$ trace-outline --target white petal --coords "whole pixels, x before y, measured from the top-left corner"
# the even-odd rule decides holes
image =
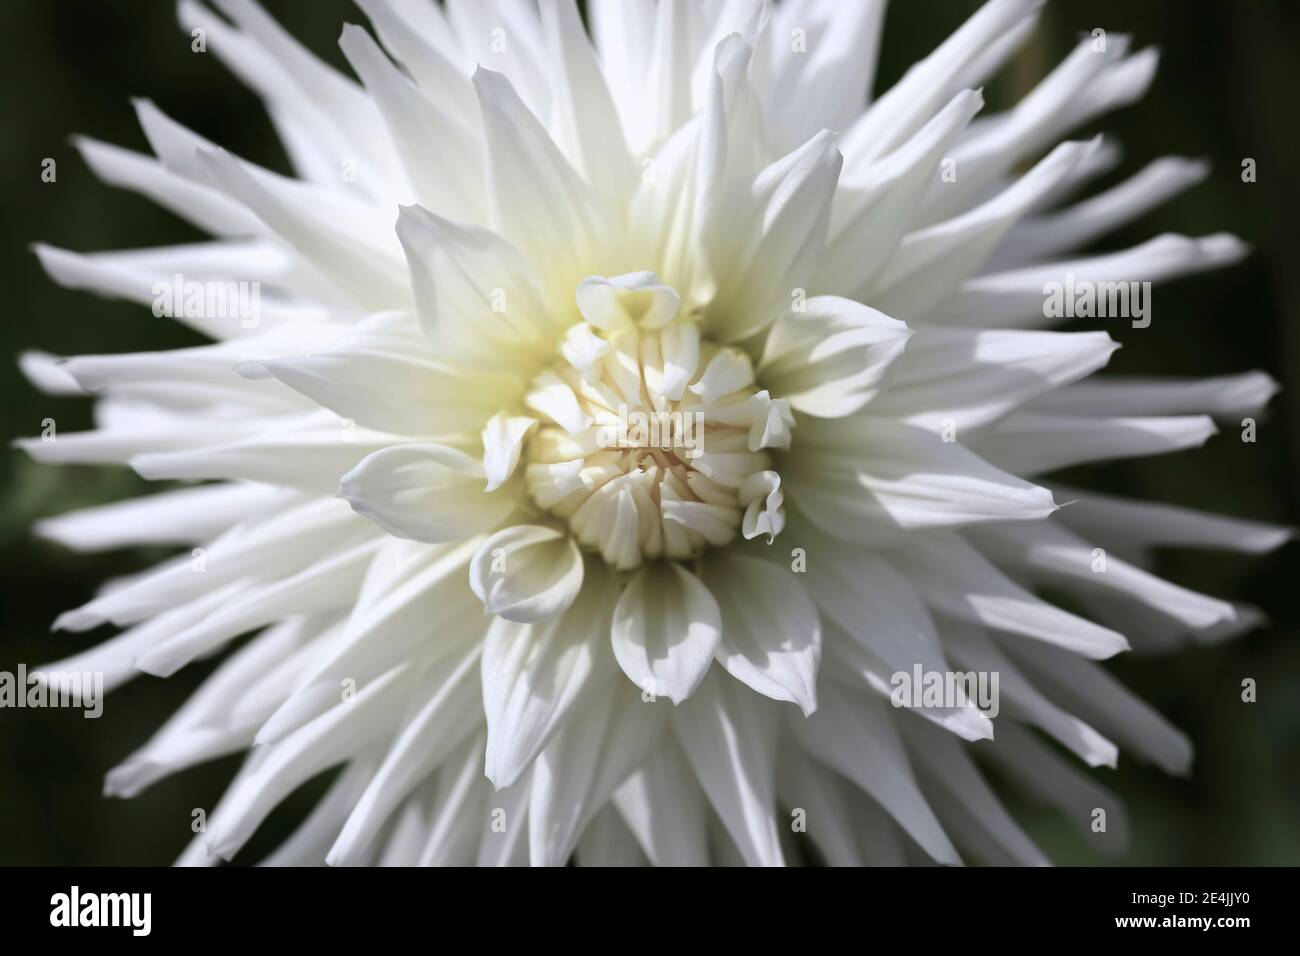
[[[87,165],[97,177],[108,184],[133,190],[140,193],[165,209],[217,236],[237,236],[260,235],[267,230],[255,214],[217,189],[193,181],[168,170],[152,157],[83,137],[73,139]]]
[[[810,563],[805,585],[824,618],[823,648],[833,657],[827,671],[857,672],[880,696],[891,696],[893,674],[910,673],[918,663],[925,672],[943,673],[950,670],[935,625],[925,605],[906,578],[878,556],[800,526],[791,534],[806,547]],[[968,739],[988,739],[993,733],[991,722],[975,706],[946,708],[913,707],[921,715]]]
[[[882,0],[859,0],[851,3],[808,4],[777,7],[770,31],[782,40],[774,44],[775,61],[772,67],[770,106],[765,119],[776,149],[791,149],[821,129],[847,129],[858,116],[870,95],[886,5]],[[796,50],[788,39],[794,27],[803,30],[804,48]]]
[[[1207,513],[1156,502],[1130,500],[1062,487],[1057,490],[1060,499],[1071,503],[1059,513],[1059,520],[1078,532],[1097,536],[1104,544],[1114,540],[1116,548],[1176,547],[1221,549],[1260,554],[1273,550],[1295,535],[1294,529],[1275,525]]]
[[[481,833],[466,821],[478,819],[489,800],[489,786],[483,775],[484,736],[480,733],[474,740],[462,746],[458,752],[447,760],[437,774],[437,792],[433,805],[428,836],[418,856],[418,866],[473,866],[479,857]]]
[[[870,644],[859,635],[852,635],[835,622],[825,622],[823,628],[827,671],[847,675],[852,674],[861,679],[867,689],[881,699],[893,699],[898,688],[898,674],[913,673],[914,664],[899,668],[887,665]],[[988,740],[994,738],[994,722],[970,699],[951,706],[914,701],[906,709],[927,721],[967,741]],[[935,673],[947,673],[952,669],[945,664],[931,671]],[[846,684],[856,683],[846,678],[840,680]]]
[[[1008,230],[1100,146],[1100,140],[1063,143],[1002,192],[968,212],[954,218],[908,234],[874,282],[871,301],[884,312],[910,322],[924,318],[927,312],[978,270],[985,263]]]
[[[603,357],[611,352],[612,347],[610,343],[593,332],[591,326],[585,323],[575,323],[566,333],[561,351],[565,358],[580,374],[585,383],[594,384],[602,374],[602,369],[598,364]]]
[[[636,272],[607,278],[590,275],[579,284],[576,295],[577,306],[584,319],[593,326],[607,330],[614,330],[627,323],[635,323],[647,330],[659,330],[677,316],[682,299],[676,290],[661,283],[655,274],[648,272]]]
[[[1116,186],[1063,211],[1023,221],[1014,228],[994,258],[994,266],[1003,268],[1017,263],[1041,259],[1090,244],[1102,235],[1139,217],[1183,190],[1203,180],[1209,173],[1209,163],[1177,157],[1165,157],[1153,161],[1132,177]]]
[[[229,603],[204,619],[158,643],[136,659],[136,668],[156,676],[169,676],[197,658],[213,653],[237,636],[291,617],[336,611],[350,606],[382,542],[378,540],[368,540],[339,551],[288,577],[255,585],[242,592],[239,601]]]
[[[1201,446],[1218,431],[1209,416],[1123,417],[1093,418],[1017,412],[969,438],[972,448],[990,461],[1017,474],[1032,475],[1080,464],[1167,453]]]
[[[740,849],[746,863],[752,866],[779,866],[784,864],[775,817],[775,752],[778,729],[776,711],[772,705],[717,670],[671,715],[675,736],[715,811]]]
[[[519,624],[498,616],[491,624],[484,645],[482,664],[483,697],[488,729],[485,773],[498,789],[512,787],[575,708],[587,695],[597,693],[610,673],[606,644],[613,604],[611,589],[592,581],[567,613],[531,624]]]
[[[138,545],[198,544],[222,533],[249,514],[285,495],[265,486],[223,484],[162,492],[71,512],[37,522],[35,528],[37,535],[77,551],[98,551]]]
[[[721,554],[711,557],[706,566],[706,583],[713,592],[722,614],[722,635],[716,656],[732,675],[766,697],[796,703],[806,716],[817,708],[817,673],[821,649],[821,630],[817,610],[792,572],[780,565],[748,557]]]
[[[853,125],[846,135],[845,153],[855,160],[870,159],[888,152],[901,144],[926,122],[953,93],[953,86],[966,77],[972,67],[996,39],[1012,31],[1017,24],[1032,16],[1043,0],[995,0],[986,4],[926,58],[915,65]]]
[[[820,712],[807,720],[794,720],[792,724],[796,738],[811,755],[850,779],[879,802],[935,862],[953,865],[960,864],[960,859],[916,782],[887,703],[861,694],[853,699],[833,681],[826,681],[823,689],[824,705]]]
[[[659,264],[659,272],[673,287],[702,298],[712,293],[701,245],[710,207],[722,200],[725,183],[735,176],[750,176],[765,163],[757,105],[748,84],[747,71],[753,50],[738,36],[730,36],[717,43],[702,112],[671,136],[642,162],[642,173],[628,216],[638,226],[630,240],[630,260]],[[672,17],[671,4],[659,5],[660,16]]]
[[[516,867],[528,865],[528,829],[527,822],[531,773],[507,789],[499,789],[474,808],[483,816],[478,842],[478,855],[474,865],[481,867]]]
[[[1093,545],[1053,522],[1041,522],[1031,529],[1003,526],[971,531],[970,537],[990,559],[1036,580],[1072,590],[1130,597],[1192,628],[1203,629],[1234,620],[1235,612],[1231,604],[1175,585],[1132,565],[1113,555],[1106,556],[1104,565],[1098,565]]]
[[[212,852],[229,860],[277,804],[305,781],[338,762],[368,749],[388,732],[399,718],[404,695],[397,691],[403,674],[395,670],[389,677],[366,684],[349,704],[337,707],[272,747],[250,764],[231,786],[209,818],[208,839]]]
[[[798,746],[788,746],[783,750],[780,761],[778,781],[778,795],[783,805],[805,812],[808,833],[829,866],[865,866],[867,861],[859,848],[853,831],[851,813],[845,798],[846,785],[843,779],[809,757]]]
[[[407,69],[423,91],[446,106],[448,110],[468,125],[477,126],[480,117],[468,73],[456,62],[459,56],[458,44],[439,7],[434,4],[413,4],[397,0],[358,0],[358,5],[366,12],[383,43]]]
[[[1135,281],[1157,282],[1236,263],[1246,255],[1249,247],[1231,234],[1216,234],[1197,239],[1168,233],[1128,250],[1085,258],[1041,264],[969,278],[943,302],[935,305],[926,317],[926,321],[980,326],[1015,327],[1046,326],[1064,321],[1048,308],[1046,291],[1054,283],[1063,286],[1071,281],[1080,289],[1083,283],[1127,283]]]
[[[19,362],[22,373],[32,385],[47,395],[67,396],[84,395],[86,391],[62,368],[58,357],[44,352],[29,350],[20,354]]]
[[[762,535],[767,535],[769,544],[783,530],[785,519],[779,473],[770,470],[752,473],[742,484],[739,490],[738,503],[746,508],[742,521],[742,534],[748,540]]]
[[[955,658],[965,669],[999,675],[998,696],[1006,704],[999,709],[1009,719],[1019,720],[1036,726],[1070,750],[1090,767],[1105,766],[1113,768],[1117,765],[1118,749],[1114,743],[1087,723],[1063,708],[1043,694],[1013,663],[997,644],[981,629],[966,623],[947,620],[944,624],[944,637]]]
[[[675,562],[653,562],[640,570],[627,584],[615,608],[611,635],[614,654],[625,673],[643,692],[667,697],[675,704],[681,703],[695,690],[711,663],[721,635],[721,625],[718,607],[711,593],[695,576]]]
[[[1129,648],[1128,643],[1122,635],[1064,611],[1037,598],[1002,574],[977,551],[956,535],[935,535],[891,556],[891,562],[905,574],[929,606],[951,616],[999,630],[1058,645],[1078,654],[1103,660]]]
[[[470,567],[470,582],[476,595],[482,600],[487,613],[500,615],[515,622],[539,621],[561,613],[573,603],[583,586],[584,560],[574,540],[566,533],[538,525],[518,525],[500,530],[484,541],[475,554]]]
[[[679,322],[661,331],[660,342],[663,354],[663,377],[658,388],[662,395],[672,401],[680,401],[687,385],[695,376],[698,369],[700,340],[698,328],[693,322]]]
[[[980,862],[1005,862],[1019,866],[1047,866],[1049,860],[1019,826],[994,793],[965,749],[955,741],[918,722],[903,722],[901,728],[927,795],[959,845],[979,847]],[[991,855],[986,848],[991,841],[1000,853],[991,860],[986,859]]]
[[[1128,58],[1129,37],[1111,31],[1106,37],[1105,50],[1098,50],[1091,36],[1080,39],[1073,52],[1007,113],[987,117],[953,152],[953,159],[960,173],[955,180],[933,182],[927,202],[927,211],[933,219],[950,216],[968,207],[1010,170],[1048,148],[1075,127],[1081,126],[1094,116],[1139,98],[1153,77],[1157,60],[1156,51],[1148,49]]]
[[[358,466],[340,479],[339,493],[359,513],[398,537],[427,542],[453,541],[490,531],[508,516],[517,503],[511,488],[490,494],[483,491],[483,468],[477,460],[456,449],[434,444],[402,444],[385,448],[366,457]]]
[[[1242,374],[1198,379],[1146,379],[1110,376],[1079,382],[1067,388],[1041,396],[1032,403],[1031,410],[1056,414],[1109,417],[1131,415],[1147,416],[1174,415],[1205,412],[1219,422],[1239,424],[1241,418],[1259,414],[1278,390],[1279,384],[1263,371]]]
[[[317,866],[323,861],[335,837],[374,773],[374,761],[353,760],[338,776],[308,816],[283,843],[257,865],[270,868]]]
[[[347,23],[340,39],[340,46],[382,114],[388,131],[417,197],[425,205],[455,219],[478,220],[483,218],[486,206],[481,174],[481,146],[473,130],[410,82],[384,54],[366,31]]]
[[[751,361],[746,353],[732,349],[719,349],[709,362],[699,380],[690,386],[690,391],[698,395],[703,402],[711,403],[734,392],[747,388],[754,380],[754,369]]]
[[[983,105],[983,96],[974,90],[963,90],[902,146],[887,155],[855,169],[850,162],[835,200],[825,255],[817,265],[817,288],[856,297],[869,289],[874,278],[892,256],[900,240],[913,224],[927,187],[931,184],[946,149]]]
[[[64,613],[54,626],[82,632],[110,620],[119,626],[133,623],[246,578],[274,580],[302,571],[319,555],[342,549],[372,535],[365,521],[352,514],[343,502],[327,498],[316,498],[277,509],[273,514],[253,514],[246,525],[237,526],[196,554],[187,554],[150,570],[121,587],[109,590],[75,611]]]
[[[440,357],[518,373],[519,365],[536,363],[556,333],[555,323],[546,306],[533,267],[509,241],[487,229],[451,221],[416,205],[399,209],[396,232],[405,255],[418,318]]]
[[[484,453],[482,469],[486,478],[486,491],[493,492],[509,479],[517,466],[524,439],[529,431],[537,424],[537,420],[526,416],[511,416],[499,411],[485,426],[482,434]]]
[[[707,807],[704,796],[677,742],[669,735],[663,739],[659,747],[615,792],[613,802],[635,835],[647,857],[657,866],[702,866],[708,863],[706,824]]]
[[[664,706],[648,713],[640,695],[617,683],[604,697],[598,695],[562,729],[538,757],[533,767],[529,814],[530,859],[533,865],[558,866],[565,864],[585,827],[607,804],[614,790],[645,760],[663,736],[668,714]]]
[[[852,416],[843,419],[802,421],[799,432],[800,453],[787,459],[781,473],[792,500],[825,532],[864,544],[899,539],[906,530],[971,524],[989,520],[1042,518],[1056,509],[1049,493],[989,464],[957,442],[943,441],[940,436],[883,418]]]
[[[547,53],[537,5],[508,0],[447,0],[443,5],[451,31],[446,45],[458,59],[462,72],[470,75],[477,65],[501,72],[514,86],[527,107],[537,118],[551,116],[552,89],[548,74]],[[436,27],[431,32],[427,23],[423,30],[435,37],[443,32]]]
[[[1094,841],[1109,856],[1118,857],[1126,851],[1129,837],[1129,827],[1123,803],[1117,795],[1095,782],[1092,775],[1081,772],[1075,763],[1064,759],[1036,735],[1015,723],[1003,722],[996,742],[988,751],[988,757],[1006,777],[1028,793],[1061,810],[1064,819],[1074,826],[1082,838]],[[1097,807],[1106,810],[1108,829],[1103,833],[1093,832],[1091,824]]]
[[[433,545],[388,539],[371,566],[337,644],[321,651],[297,677],[297,691],[258,735],[274,738],[272,724],[293,728],[301,718],[297,712],[306,711],[308,719],[320,711],[314,703],[298,706],[299,700],[318,688],[325,690],[329,704],[337,701],[340,684],[349,679],[361,684],[401,663],[413,661],[429,665],[483,639],[488,622],[466,580],[466,568],[479,541],[478,537],[451,545]]]
[[[549,418],[572,435],[579,435],[591,426],[593,418],[585,413],[572,387],[553,371],[548,369],[534,379],[525,398],[528,407]]]
[[[645,97],[644,78],[649,66],[651,49],[655,32],[655,6],[647,0],[632,0],[624,3],[614,4],[598,2],[588,6],[587,13],[592,39],[599,55],[603,71],[620,114],[624,130],[630,139],[643,110]]]
[[[253,377],[269,374],[326,407],[364,427],[410,435],[439,435],[479,429],[497,409],[516,400],[521,391],[517,375],[466,367],[441,357],[406,314],[380,313],[361,321],[347,334],[310,355],[285,357],[239,366],[240,373]]]
[[[635,169],[623,138],[616,110],[574,0],[543,0],[540,13],[552,81],[553,109],[550,126],[566,154],[603,202],[614,205],[624,203],[633,185]]]
[[[609,806],[598,813],[583,833],[577,848],[577,866],[603,868],[645,866],[645,860],[633,835],[618,814]]]
[[[1139,698],[1099,666],[1056,648],[1018,644],[1009,649],[1053,697],[1112,737],[1122,746],[1155,763],[1168,773],[1185,775],[1191,770],[1192,746],[1187,737],[1151,706]]]
[[[889,386],[871,407],[872,415],[894,415],[937,432],[950,422],[960,437],[969,428],[984,425],[1044,392],[1074,382],[1102,368],[1119,346],[1106,332],[1063,333],[991,330],[960,330],[928,328],[912,339],[902,356],[890,369]]]
[[[461,744],[480,727],[479,686],[475,679],[480,649],[476,647],[469,653],[455,656],[430,670],[414,693],[415,705],[384,756],[373,778],[354,804],[326,860],[331,865],[345,865],[358,862],[359,855],[370,845],[398,805],[426,776],[454,754]]]
[[[354,422],[325,413],[278,423],[261,434],[239,440],[186,450],[141,453],[130,459],[130,464],[141,476],[151,480],[171,479],[182,480],[217,479],[256,481],[327,493],[336,492],[339,479],[369,454],[403,441],[400,437],[356,427]],[[58,443],[67,443],[68,437],[63,435]]]
[[[253,0],[216,0],[216,4],[239,28],[238,32],[227,29],[198,4],[183,3],[181,17],[187,31],[198,25],[206,29],[212,49],[238,75],[263,96],[289,144],[300,144],[303,139],[332,141],[341,154],[334,157],[334,177],[343,158],[354,156],[361,167],[357,183],[374,197],[390,200],[405,190],[405,177],[394,155],[381,117],[373,102],[355,82],[321,60],[294,39]],[[315,161],[324,166],[323,158]]]
[[[787,398],[795,410],[824,417],[840,417],[858,410],[874,397],[889,366],[901,353],[911,334],[905,325],[861,304],[835,296],[820,296],[807,300],[801,308],[783,313],[769,332],[757,372],[764,384],[778,395]]]
[[[705,332],[724,342],[739,341],[766,327],[791,305],[800,290],[807,288],[826,239],[831,203],[843,159],[830,132],[819,133],[798,149],[764,169],[751,180],[733,188],[725,198],[709,208],[705,242],[709,266],[719,286],[705,318]]]
[[[265,244],[248,244],[248,255],[233,254],[240,261],[223,263],[221,271],[213,271],[211,263],[192,261],[208,257],[183,252],[184,247],[123,253],[78,254],[37,242],[32,247],[48,275],[60,285],[150,306],[218,341],[252,335],[264,330],[293,325],[293,332],[303,334],[303,347],[314,340],[315,333],[332,328],[323,308],[311,301],[253,296],[253,286],[230,288],[229,282],[262,282],[271,287],[290,280],[284,276],[266,277],[260,265],[267,260],[259,250],[272,248]],[[177,273],[191,282],[205,283],[203,302],[166,308],[165,291],[173,289]],[[312,285],[316,300],[345,303],[305,266],[292,279]],[[338,304],[340,314],[347,315],[352,305]],[[210,311],[206,301],[211,296],[214,308]],[[219,293],[225,296],[225,305],[216,297]]]
[[[571,306],[573,290],[582,278],[594,271],[608,274],[622,271],[608,268],[611,254],[608,219],[590,191],[504,76],[481,68],[473,76],[480,103],[487,146],[489,198],[492,225],[516,245],[535,263],[546,285],[549,305],[558,311]]]
[[[304,190],[296,181],[276,182],[265,177],[256,179],[238,160],[223,151],[200,151],[201,168],[227,192],[249,208],[272,230],[360,305],[374,309],[401,306],[410,300],[400,249],[394,236],[380,240],[371,229],[362,229],[374,217],[369,207],[358,204],[341,220],[326,217],[320,198]],[[353,228],[344,228],[343,222],[351,223]]]

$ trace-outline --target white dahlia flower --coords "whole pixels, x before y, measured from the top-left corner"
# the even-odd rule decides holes
[[[1255,613],[1161,580],[1144,569],[1152,546],[1212,546],[1262,552],[1286,536],[1270,527],[1061,487],[1039,478],[1067,465],[1187,449],[1264,403],[1275,387],[1263,373],[1203,382],[1092,378],[1118,345],[1107,333],[1052,331],[1049,285],[1159,280],[1237,261],[1244,246],[1230,235],[1162,236],[1128,250],[1074,259],[1068,253],[1202,178],[1203,165],[1170,157],[1096,197],[1068,203],[1117,158],[1108,142],[1061,137],[1145,92],[1157,59],[1120,36],[1090,37],[1011,111],[981,116],[980,85],[1031,32],[1035,0],[992,0],[885,94],[869,102],[884,0],[590,2],[590,40],[573,0],[358,0],[372,27],[345,26],[340,43],[359,83],[319,61],[250,0],[181,1],[182,26],[263,97],[296,171],[287,177],[224,152],[142,100],[134,105],[155,157],[81,139],[85,160],[109,184],[133,189],[215,235],[212,242],[91,255],[38,247],[43,266],[61,284],[153,304],[213,340],[178,351],[23,360],[37,386],[97,396],[97,428],[24,445],[39,461],[126,464],[148,479],[204,483],[46,520],[39,530],[75,550],[174,544],[177,558],[112,585],[56,622],[64,630],[120,626],[120,636],[50,668],[103,672],[110,687],[140,672],[167,676],[251,633],[157,735],[107,777],[106,792],[125,797],[200,761],[248,750],[244,766],[181,862],[230,859],[283,797],[320,772],[341,768],[327,796],[269,863],[405,864],[1045,862],[986,781],[985,767],[1060,809],[1102,846],[1123,844],[1125,826],[1114,798],[1049,744],[1049,737],[1088,766],[1115,765],[1119,747],[1177,774],[1190,765],[1189,741],[1095,663],[1121,651],[1162,649],[1243,631]],[[899,708],[900,678],[958,672],[998,676],[1002,704],[926,696]],[[1037,596],[1044,585],[1086,617]]]

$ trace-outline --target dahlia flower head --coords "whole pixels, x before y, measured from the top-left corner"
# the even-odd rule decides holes
[[[95,429],[22,444],[39,461],[118,464],[183,486],[42,521],[40,533],[75,550],[175,545],[177,557],[117,582],[55,623],[69,631],[116,625],[120,634],[49,669],[103,672],[107,687],[225,653],[216,671],[151,740],[107,776],[106,793],[126,797],[201,761],[247,751],[245,763],[179,862],[208,865],[234,856],[283,797],[329,770],[328,792],[268,864],[519,864],[1046,863],[1002,802],[1008,787],[1060,810],[1100,850],[1120,852],[1127,836],[1122,807],[1085,767],[1114,766],[1120,749],[1175,774],[1189,770],[1190,742],[1097,663],[1122,651],[1161,652],[1242,633],[1259,612],[1183,588],[1149,573],[1151,548],[1194,545],[1262,553],[1287,537],[1283,529],[1061,486],[1041,476],[1071,465],[1184,450],[1264,405],[1276,386],[1261,372],[1201,382],[1096,377],[1118,345],[1107,332],[1060,331],[1043,303],[1049,281],[1157,281],[1236,262],[1245,249],[1232,235],[1166,236],[1102,256],[1071,253],[1206,176],[1203,163],[1168,157],[1089,199],[1078,194],[1119,159],[1113,142],[1065,137],[1146,91],[1157,57],[1120,35],[1090,35],[1010,111],[983,114],[980,87],[1032,33],[1038,2],[993,0],[873,101],[884,1],[593,0],[585,23],[573,0],[357,0],[370,26],[344,26],[340,44],[356,80],[307,52],[252,0],[181,1],[181,27],[261,96],[295,170],[287,176],[229,154],[143,100],[134,104],[153,156],[81,138],[84,160],[108,184],[134,190],[214,236],[196,244],[92,254],[36,247],[55,282],[148,305],[175,281],[260,289],[256,315],[184,306],[165,309],[211,342],[182,350],[61,358],[29,352],[25,372],[46,392],[96,396]],[[894,674],[996,672],[1003,697],[996,720],[973,701],[894,707]]]

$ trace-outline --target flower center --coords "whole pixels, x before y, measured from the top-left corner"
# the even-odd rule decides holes
[[[525,449],[527,485],[536,505],[565,520],[579,543],[619,569],[635,568],[647,559],[693,557],[709,546],[726,545],[739,531],[747,537],[778,534],[784,522],[778,478],[766,449],[788,447],[794,420],[786,403],[757,388],[751,359],[743,351],[703,340],[693,317],[681,314],[679,295],[647,272],[607,279],[589,278],[578,288],[578,304],[584,320],[568,329],[556,361],[534,379],[524,401],[543,418]]]

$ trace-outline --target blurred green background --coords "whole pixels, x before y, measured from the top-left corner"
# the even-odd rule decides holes
[[[1208,182],[1105,241],[1108,248],[1123,248],[1167,230],[1199,235],[1228,229],[1254,245],[1255,253],[1242,266],[1161,286],[1152,329],[1106,326],[1123,344],[1110,370],[1133,374],[1213,375],[1261,367],[1285,384],[1300,381],[1300,301],[1293,289],[1300,258],[1300,136],[1294,100],[1300,85],[1300,5],[1289,0],[1060,0],[1049,5],[1035,39],[986,92],[993,111],[1020,95],[1093,27],[1135,34],[1137,44],[1162,48],[1160,75],[1143,103],[1106,118],[1100,127],[1120,139],[1126,159],[1107,185],[1164,153],[1208,157],[1215,168]],[[60,289],[44,276],[27,246],[37,240],[82,251],[193,241],[200,234],[144,200],[97,183],[67,141],[74,132],[145,150],[127,98],[149,96],[166,112],[234,152],[281,169],[287,165],[257,101],[211,57],[192,54],[168,0],[9,0],[0,6],[0,96],[5,97],[0,276],[8,292],[7,318],[0,326],[0,356],[35,348],[68,355],[190,345],[193,334],[145,309]],[[1160,570],[1181,584],[1259,604],[1272,616],[1273,626],[1222,646],[1161,658],[1117,660],[1113,671],[1189,733],[1198,748],[1193,777],[1177,781],[1122,757],[1119,770],[1096,772],[1128,801],[1134,844],[1124,864],[1298,864],[1300,850],[1300,602],[1296,598],[1296,544],[1263,559],[1195,553],[1169,554]],[[103,774],[148,738],[212,668],[206,663],[166,681],[143,676],[108,698],[103,719],[88,722],[73,710],[0,710],[0,864],[166,864],[188,842],[191,809],[213,806],[238,762],[232,758],[194,769],[127,802],[100,797]],[[38,467],[15,450],[0,457],[0,671],[49,662],[108,636],[49,633],[54,616],[87,600],[104,578],[145,567],[161,555],[137,551],[83,557],[34,540],[27,529],[33,519],[139,492],[145,483],[119,469]],[[1198,451],[1102,468],[1087,476],[1108,490],[1297,525],[1297,392],[1283,387],[1255,444],[1242,444],[1230,429]],[[975,0],[895,0],[888,14],[878,89],[883,89],[979,7]],[[0,419],[6,437],[39,433],[41,420],[53,416],[64,433],[89,425],[90,402],[40,397],[10,364],[0,376]],[[336,41],[342,21],[366,22],[348,0],[267,0],[268,8],[311,47],[341,67]],[[1014,809],[1053,860],[1071,864],[1105,864],[1064,821],[1011,800]],[[267,823],[242,858],[256,859],[309,807],[322,786],[317,780],[294,795]],[[1258,183],[1243,185],[1238,172],[1244,156],[1258,160]],[[1240,702],[1240,680],[1258,680],[1258,703]],[[58,183],[41,183],[43,158],[58,160]]]

